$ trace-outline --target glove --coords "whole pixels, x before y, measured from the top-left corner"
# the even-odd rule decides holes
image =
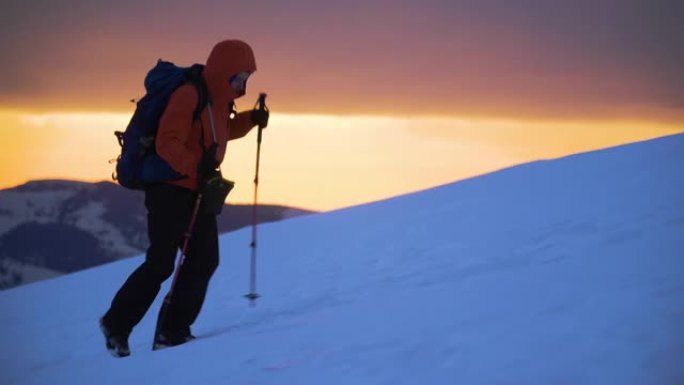
[[[269,111],[264,109],[265,110],[257,109],[253,109],[250,116],[252,121],[254,125],[259,125],[259,127],[264,128],[268,125],[269,115]]]
[[[205,178],[218,168],[219,164],[215,157],[216,155],[217,145],[213,144],[208,151],[203,152],[203,154],[197,169],[199,177],[203,180]]]

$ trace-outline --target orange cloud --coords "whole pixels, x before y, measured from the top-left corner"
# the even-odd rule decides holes
[[[322,210],[332,209],[385,198],[469,177],[527,161],[555,157],[684,131],[684,127],[638,122],[623,122],[616,124],[601,122],[566,123],[560,122],[482,120],[421,117],[406,118],[381,116],[274,114],[263,139],[260,178],[260,197],[261,201]],[[10,187],[33,179],[58,178],[92,181],[109,180],[114,166],[107,161],[118,156],[119,148],[112,132],[124,128],[130,114],[74,113],[32,113],[0,110],[0,188]],[[229,202],[249,203],[252,198],[256,140],[253,133],[246,138],[230,142],[222,169],[227,177],[237,182]]]

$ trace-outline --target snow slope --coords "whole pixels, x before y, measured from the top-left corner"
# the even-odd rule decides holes
[[[159,300],[131,336],[132,357],[117,360],[107,354],[96,323],[115,291],[142,258],[137,257],[67,276],[0,292],[1,384],[297,384],[684,384],[684,134],[607,150],[528,164],[446,186],[367,205],[260,226],[258,303],[252,308],[242,296],[248,288],[249,230],[244,230],[221,236],[222,263],[212,283],[204,310],[193,329],[200,339],[180,347],[153,352],[149,349]]]

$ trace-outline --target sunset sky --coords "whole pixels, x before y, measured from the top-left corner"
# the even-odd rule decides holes
[[[38,178],[64,178],[88,181],[109,180],[118,148],[112,131],[124,129],[134,107],[128,100],[142,96],[144,74],[160,57],[184,65],[205,61],[214,43],[227,38],[240,38],[255,48],[258,70],[249,82],[247,96],[237,101],[239,109],[251,108],[260,91],[268,92],[272,118],[264,137],[260,197],[266,202],[323,210],[343,207],[434,186],[535,159],[545,159],[684,131],[684,3],[664,0],[589,0],[563,1],[547,0],[301,1],[107,1],[8,1],[0,7],[0,189]],[[251,196],[256,140],[252,135],[230,143],[223,172],[238,182],[230,202],[248,202]]]

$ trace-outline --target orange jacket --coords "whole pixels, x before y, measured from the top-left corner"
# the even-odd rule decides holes
[[[155,143],[157,154],[174,169],[187,177],[169,183],[193,190],[197,190],[199,184],[197,170],[203,151],[199,141],[204,137],[204,148],[208,149],[213,144],[213,137],[209,115],[209,108],[204,109],[197,120],[193,122],[193,113],[197,105],[199,96],[195,87],[190,84],[185,84],[174,91],[160,120]],[[208,58],[202,75],[207,85],[218,145],[216,159],[220,164],[225,156],[227,141],[243,137],[256,125],[251,120],[250,111],[238,113],[233,119],[229,119],[229,105],[238,97],[229,85],[229,80],[233,74],[245,71],[250,73],[256,70],[255,59],[251,48],[246,43],[236,40],[228,40],[219,43],[214,47]]]

